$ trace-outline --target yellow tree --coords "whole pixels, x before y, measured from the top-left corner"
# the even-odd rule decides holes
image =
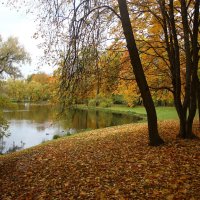
[[[153,55],[157,60],[158,65],[157,69],[159,73],[164,74],[166,71],[170,81],[164,79],[165,83],[169,83],[168,90],[172,92],[175,106],[180,120],[180,136],[184,138],[191,138],[195,137],[192,133],[192,125],[196,110],[196,99],[198,79],[197,72],[199,60],[198,36],[199,30],[199,1],[197,0],[192,1],[164,0],[155,1],[153,0],[146,0],[142,1],[132,2],[135,14],[142,13],[141,17],[149,27],[145,27],[141,33],[146,37],[140,41],[142,47],[147,43],[147,48],[145,54],[149,48],[153,51]],[[163,88],[162,84],[161,86],[157,87]],[[164,88],[166,88],[165,84]]]

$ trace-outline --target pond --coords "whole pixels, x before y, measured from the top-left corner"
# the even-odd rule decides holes
[[[26,103],[24,104],[17,104],[16,109],[12,110],[8,110],[4,111],[4,116],[9,122],[9,128],[10,136],[8,137],[1,138],[0,143],[0,153],[4,153],[30,147],[52,139],[54,135],[73,134],[82,130],[86,130],[102,128],[112,126],[125,124],[130,123],[137,122],[143,118],[138,116],[107,112],[102,111],[73,109],[68,109],[63,117],[58,120],[58,109],[52,106],[44,104],[45,105],[31,104]]]

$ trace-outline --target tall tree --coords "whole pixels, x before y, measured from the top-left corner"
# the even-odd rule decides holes
[[[16,78],[21,76],[21,73],[19,68],[20,64],[22,64],[30,60],[29,55],[19,43],[17,39],[17,38],[10,37],[5,41],[2,40],[1,35],[0,37],[0,79],[1,79],[6,75],[8,75]],[[9,105],[9,101],[8,99],[4,97],[2,93],[0,93],[0,139],[4,136],[8,135],[7,131],[8,127],[8,122],[4,118],[2,113],[2,109]],[[1,90],[1,85],[0,88]]]
[[[139,55],[135,40],[132,29],[126,0],[118,0],[119,10],[120,10],[121,20],[125,38],[126,38],[127,46],[129,53],[133,70],[133,71],[135,75],[136,81],[140,90],[143,101],[147,114],[149,132],[149,136],[150,144],[153,145],[158,145],[163,143],[163,142],[158,133],[157,121],[157,117],[155,108],[151,94],[146,79],[143,69],[141,61]]]
[[[175,106],[180,120],[180,128],[179,135],[183,138],[191,138],[195,137],[192,132],[192,125],[196,110],[196,102],[198,91],[198,77],[197,75],[199,59],[199,1],[171,0],[154,0],[152,1],[146,0],[141,1],[132,1],[131,5],[139,18],[143,12],[142,20],[145,19],[146,25],[143,22],[146,38],[140,38],[140,46],[143,46],[140,50],[154,58],[159,65],[155,65],[158,73],[165,74],[165,76],[162,80],[162,85],[155,83],[158,85],[157,89],[166,89],[171,92],[172,92]],[[142,49],[146,46],[146,50]],[[151,54],[149,50],[153,50]],[[149,27],[145,26],[147,25],[148,23]]]

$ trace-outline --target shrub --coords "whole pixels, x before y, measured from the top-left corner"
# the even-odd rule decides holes
[[[104,108],[109,107],[107,103],[103,101],[104,102],[100,102],[99,107],[100,107]]]
[[[120,95],[116,94],[118,95],[113,95],[112,98],[114,104],[125,104],[126,103],[124,99],[123,95]]]
[[[102,98],[99,104],[99,106],[104,108],[109,107],[111,107],[113,103],[112,100],[112,99],[103,98],[103,100]]]
[[[69,132],[67,132],[66,136],[70,136],[73,135]]]
[[[88,103],[88,106],[93,107],[97,106],[102,107],[109,107],[113,104],[113,100],[112,99],[98,96],[99,97],[97,97],[94,99],[90,99]]]
[[[57,134],[53,136],[53,139],[57,139],[61,137],[61,136]]]
[[[97,103],[96,100],[97,99],[90,99],[88,102],[88,106],[93,107],[95,107]]]

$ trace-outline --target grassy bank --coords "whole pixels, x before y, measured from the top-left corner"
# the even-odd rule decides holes
[[[77,105],[75,106],[79,109],[90,110],[99,110],[107,112],[111,112],[127,114],[136,114],[144,116],[146,116],[146,112],[144,107],[140,106],[135,107],[131,108],[126,106],[120,105],[114,105],[110,107],[106,108],[98,107],[89,107],[85,105]],[[170,119],[177,120],[178,118],[176,111],[174,107],[156,107],[157,114],[158,118],[158,120],[166,120]]]
[[[60,200],[71,199],[95,199],[148,199],[156,200],[165,199],[169,200],[178,199],[199,199],[200,195],[200,167],[199,163],[200,155],[200,140],[185,140],[175,139],[178,131],[178,125],[176,121],[164,121],[159,123],[159,131],[166,144],[157,148],[148,146],[147,124],[132,124],[96,130],[78,134],[67,138],[63,138],[22,151],[0,157],[0,199],[4,200],[11,199],[19,200],[24,199],[56,199]]]

